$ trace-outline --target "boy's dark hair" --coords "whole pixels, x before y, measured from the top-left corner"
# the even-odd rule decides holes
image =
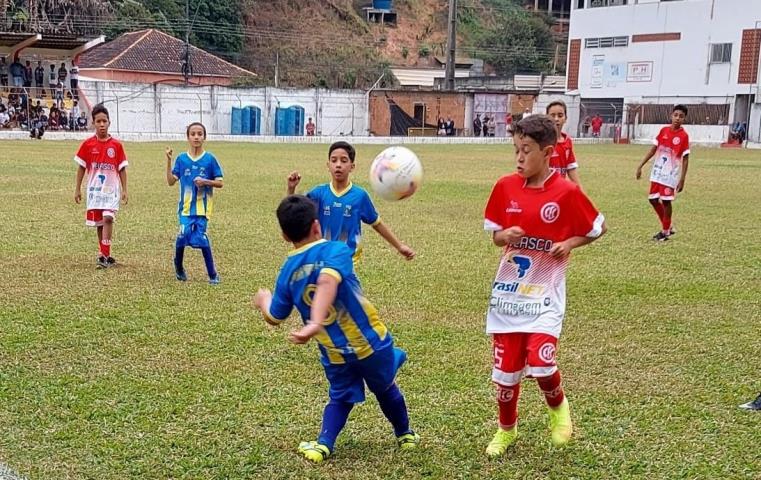
[[[329,146],[329,152],[328,157],[329,159],[334,150],[338,149],[342,149],[346,151],[352,163],[355,162],[356,152],[353,146],[347,142],[343,141],[338,141]]]
[[[554,146],[557,141],[557,134],[555,124],[549,116],[538,114],[534,114],[523,118],[512,126],[511,130],[512,136],[526,136],[534,140],[542,148],[549,146]]]
[[[106,116],[110,121],[110,116],[108,111],[106,107],[102,104],[97,104],[97,105],[93,107],[92,114],[92,118],[94,122],[96,117],[96,116],[101,113],[106,115]]]
[[[282,231],[289,240],[294,243],[304,240],[309,234],[312,225],[317,218],[317,207],[315,203],[307,197],[302,195],[290,195],[282,200],[276,211],[277,217]]]
[[[547,105],[546,110],[546,114],[549,114],[550,109],[554,106],[561,106],[563,109],[565,114],[567,115],[567,107],[564,101],[560,100],[554,100]]]
[[[684,113],[685,117],[686,117],[688,113],[688,109],[685,105],[681,104],[676,104],[678,105],[675,105],[672,111],[672,113],[675,111],[680,111]]]
[[[203,130],[203,135],[205,140],[207,135],[207,134],[205,125],[200,122],[193,122],[187,126],[186,133],[186,137],[190,136],[189,135],[190,129],[195,126],[200,126]]]

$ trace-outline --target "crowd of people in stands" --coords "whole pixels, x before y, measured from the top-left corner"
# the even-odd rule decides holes
[[[88,126],[87,114],[80,108],[78,87],[79,73],[77,66],[73,64],[69,70],[63,61],[57,69],[55,63],[50,63],[47,72],[42,61],[37,61],[36,69],[32,67],[32,61],[28,60],[23,63],[17,57],[10,62],[6,57],[0,57],[0,128],[28,129],[32,138],[41,138],[46,130],[86,130]]]

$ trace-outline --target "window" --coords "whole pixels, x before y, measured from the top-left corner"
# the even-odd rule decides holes
[[[585,38],[585,48],[589,49],[596,48],[626,47],[628,46],[629,38],[628,36],[619,36],[615,37]]]
[[[712,44],[710,54],[710,63],[727,63],[731,62],[732,43],[722,43],[720,44]]]
[[[585,8],[585,0],[577,0],[577,7],[578,9],[582,9]]]
[[[628,1],[626,0],[590,0],[589,6],[592,8],[599,7],[616,6],[620,6],[627,5]]]

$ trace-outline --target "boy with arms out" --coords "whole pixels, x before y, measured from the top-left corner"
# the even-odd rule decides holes
[[[109,135],[110,120],[108,110],[102,105],[97,105],[91,111],[96,134],[82,143],[74,159],[78,166],[76,177],[74,199],[78,205],[81,201],[81,184],[86,172],[88,176],[86,192],[86,225],[96,227],[99,244],[99,254],[97,258],[97,265],[100,269],[115,266],[116,261],[111,255],[111,247],[114,219],[122,200],[126,204],[128,200],[126,167],[128,163],[122,144]]]
[[[408,260],[412,260],[416,254],[411,248],[399,241],[393,233],[381,220],[366,190],[350,182],[350,174],[354,170],[356,153],[354,148],[347,142],[339,141],[330,146],[327,166],[331,175],[331,182],[314,187],[305,195],[317,204],[320,223],[323,229],[322,234],[325,239],[345,242],[351,248],[356,261],[361,254],[361,223],[368,224],[402,255]],[[287,178],[287,193],[292,196],[301,179],[300,174],[294,170]]]
[[[673,109],[671,117],[672,122],[670,126],[662,128],[658,135],[653,141],[653,145],[637,168],[636,173],[636,179],[640,180],[643,166],[655,155],[650,178],[650,185],[649,200],[661,222],[662,229],[652,237],[657,241],[667,241],[675,232],[672,226],[672,203],[675,199],[676,193],[682,192],[684,188],[688,166],[690,149],[688,133],[681,127],[687,114],[687,107],[683,105],[676,105]]]
[[[223,173],[221,167],[213,154],[204,150],[203,145],[206,138],[206,130],[204,125],[195,121],[187,127],[186,134],[189,145],[188,152],[179,154],[172,168],[172,148],[166,148],[166,178],[168,186],[172,186],[179,181],[180,185],[180,198],[178,206],[178,215],[180,227],[176,240],[174,262],[176,277],[178,281],[187,281],[187,276],[183,265],[185,246],[201,249],[209,279],[209,283],[213,285],[219,284],[220,278],[216,270],[210,245],[206,232],[213,205],[213,188],[223,188]]]
[[[300,444],[298,450],[306,458],[317,463],[321,462],[333,452],[336,439],[344,426],[354,405],[365,400],[365,383],[376,397],[384,414],[392,425],[400,449],[413,449],[420,439],[410,428],[405,400],[395,381],[396,373],[406,359],[406,352],[395,347],[391,334],[380,320],[375,309],[365,297],[353,269],[353,250],[343,242],[327,241],[322,237],[317,208],[313,201],[301,195],[289,195],[278,205],[277,214],[283,237],[294,246],[280,270],[273,295],[269,290],[260,289],[254,297],[254,306],[260,310],[268,323],[278,325],[284,321],[295,307],[301,315],[304,326],[290,334],[290,341],[296,344],[305,344],[313,337],[318,343],[322,364],[329,383],[329,401],[324,410],[321,431],[317,440]]]
[[[562,178],[549,164],[557,139],[555,123],[545,115],[530,115],[515,124],[514,133],[517,172],[500,178],[494,186],[485,210],[484,228],[492,233],[494,245],[505,248],[492,288],[487,317],[487,332],[493,336],[494,364],[492,379],[497,387],[497,399],[499,410],[499,428],[486,450],[487,455],[494,457],[502,455],[517,438],[517,405],[523,375],[536,378],[549,407],[552,444],[563,446],[570,440],[572,429],[569,405],[562,388],[555,355],[565,310],[565,271],[571,250],[588,244],[600,237],[606,230],[604,218],[578,186]]]
[[[546,109],[546,114],[554,121],[556,128],[557,140],[550,161],[550,167],[560,173],[563,178],[567,178],[581,187],[578,171],[578,164],[573,149],[573,144],[571,138],[562,131],[567,119],[567,108],[565,103],[559,99],[550,103]]]

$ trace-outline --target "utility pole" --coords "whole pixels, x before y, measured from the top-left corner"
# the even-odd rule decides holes
[[[274,84],[275,88],[279,88],[279,51],[276,51],[275,68],[274,80]]]
[[[448,30],[447,53],[447,58],[445,78],[445,90],[454,91],[455,87],[455,69],[456,37],[456,21],[457,17],[456,8],[456,0],[449,0],[449,19]]]
[[[186,22],[185,43],[184,62],[183,67],[184,83],[187,88],[189,82],[190,68],[190,51],[189,38],[191,25],[190,21],[189,10],[189,0],[186,0],[186,13]]]

